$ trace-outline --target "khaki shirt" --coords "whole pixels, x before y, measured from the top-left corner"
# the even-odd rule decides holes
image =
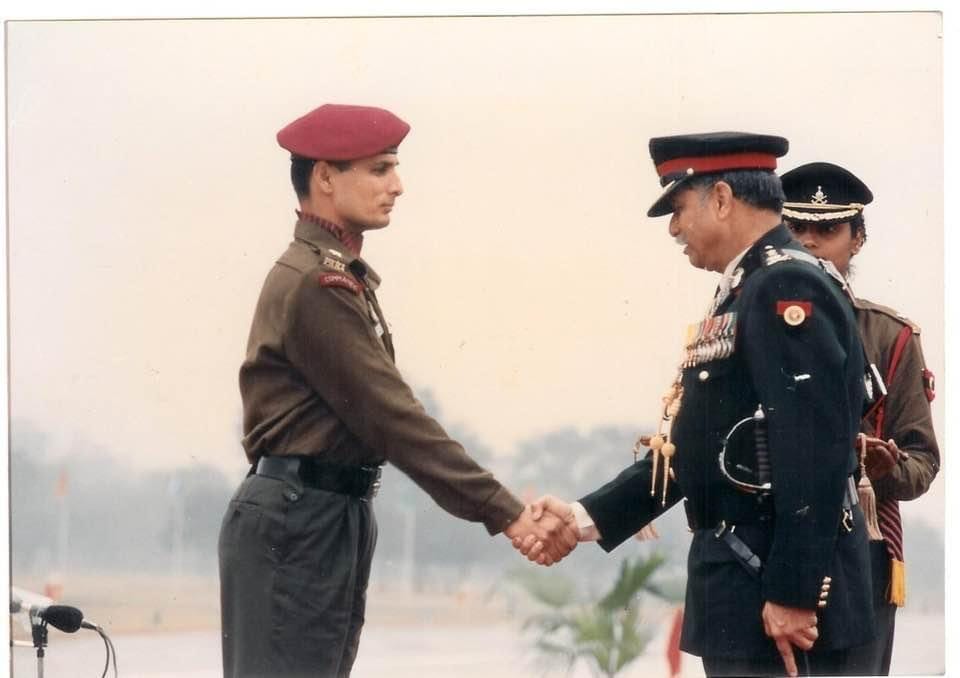
[[[890,498],[902,501],[915,499],[927,491],[939,471],[940,455],[933,427],[930,404],[925,389],[925,365],[919,337],[920,331],[918,327],[892,309],[858,298],[855,303],[858,324],[868,360],[876,365],[885,381],[897,336],[905,326],[910,326],[914,332],[906,344],[893,378],[886,386],[888,393],[886,400],[883,427],[880,436],[885,440],[892,438],[901,450],[909,454],[909,459],[899,461],[889,474],[872,482],[878,499]],[[869,435],[876,435],[875,421],[865,421],[862,430]]]
[[[343,465],[374,465],[389,462],[409,476],[445,510],[462,519],[484,523],[491,535],[500,532],[521,513],[524,505],[466,453],[423,408],[394,365],[391,342],[384,343],[374,291],[380,279],[363,260],[353,256],[336,237],[317,224],[300,219],[295,226],[295,239],[267,275],[254,316],[239,381],[243,405],[243,446],[251,464],[264,455],[313,455]]]

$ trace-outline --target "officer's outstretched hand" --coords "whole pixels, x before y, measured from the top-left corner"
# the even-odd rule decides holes
[[[551,507],[539,505],[543,498],[535,504],[526,506],[520,517],[505,530],[505,534],[511,539],[512,545],[531,561],[547,566],[559,561],[574,549],[578,541],[578,530],[572,511],[568,505],[556,500],[556,504]]]
[[[794,646],[806,651],[811,649],[818,637],[816,612],[812,610],[782,606],[767,600],[762,611],[762,617],[766,634],[773,639],[782,658],[788,675],[797,677],[798,673],[795,657],[793,651]]]
[[[646,541],[658,539],[660,536],[653,522],[650,522],[639,530],[634,536],[639,541]]]

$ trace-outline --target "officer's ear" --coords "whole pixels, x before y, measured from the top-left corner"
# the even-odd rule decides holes
[[[321,160],[317,160],[314,164],[311,176],[311,182],[316,189],[323,194],[330,195],[333,191],[332,177],[336,170],[328,162]]]
[[[709,198],[709,203],[715,210],[718,218],[725,218],[729,217],[734,205],[733,201],[735,198],[732,189],[728,183],[724,181],[718,181],[712,186]]]
[[[861,249],[864,243],[865,239],[864,234],[862,230],[858,230],[853,240],[851,251],[851,256],[857,255]]]

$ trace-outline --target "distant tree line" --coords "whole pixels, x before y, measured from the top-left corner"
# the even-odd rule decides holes
[[[78,445],[71,457],[52,458],[48,438],[42,427],[20,420],[11,421],[10,480],[11,514],[11,562],[14,584],[19,577],[38,578],[63,569],[72,573],[127,571],[215,576],[218,529],[226,506],[240,479],[203,464],[162,471],[136,471],[118,455]],[[506,570],[525,565],[503,536],[490,538],[482,526],[466,523],[445,513],[407,477],[388,465],[383,474],[383,486],[375,504],[379,532],[372,586],[457,590],[466,584],[484,586],[498,581]],[[603,427],[583,433],[566,427],[523,442],[512,457],[496,457],[476,436],[454,424],[447,429],[477,459],[525,501],[547,493],[574,500],[613,477],[633,460],[632,447],[638,430],[624,427]],[[559,566],[565,573],[602,589],[615,577],[624,558],[656,552],[666,557],[665,571],[682,581],[689,538],[682,509],[676,508],[657,520],[658,541],[626,543],[609,555],[594,545],[583,545]],[[924,523],[905,525],[910,602],[931,609],[942,609],[944,567],[942,534]],[[439,408],[428,392],[420,397],[435,417]]]

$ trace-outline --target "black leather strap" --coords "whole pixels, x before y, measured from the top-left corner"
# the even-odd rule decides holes
[[[760,559],[735,533],[735,526],[728,527],[722,522],[715,533],[715,535],[727,544],[738,561],[747,571],[752,576],[759,577],[762,564]]]

